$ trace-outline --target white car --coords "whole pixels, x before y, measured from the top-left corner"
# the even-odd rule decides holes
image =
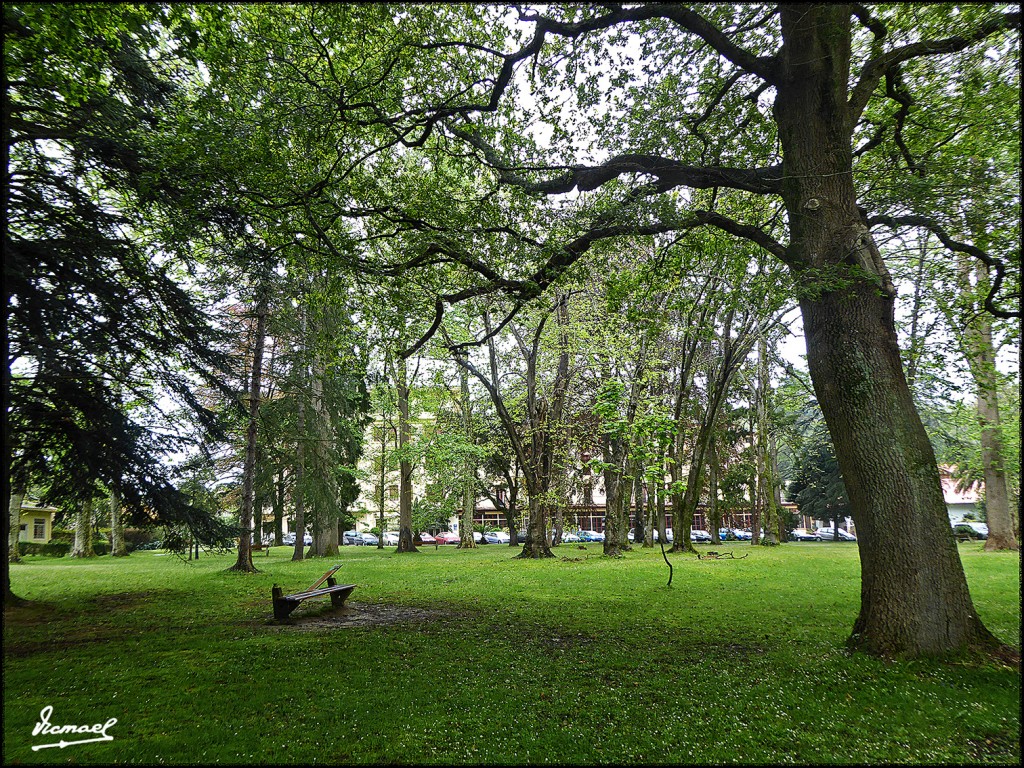
[[[832,527],[818,528],[815,534],[823,541],[832,541],[837,540],[837,534],[839,541],[857,541],[856,537],[840,527],[836,532]]]
[[[563,530],[561,540],[564,543],[577,543],[581,541],[580,537],[572,531],[567,531]]]
[[[397,546],[399,542],[399,534],[394,532],[386,532],[381,536],[384,546]]]
[[[986,523],[964,520],[960,520],[950,524],[954,527],[958,525],[965,525],[973,529],[976,533],[984,535],[986,538],[989,534],[989,529]]]
[[[510,544],[510,535],[501,531],[485,532],[484,537],[489,544]]]

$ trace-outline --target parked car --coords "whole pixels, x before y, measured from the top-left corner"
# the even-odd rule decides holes
[[[814,532],[805,528],[796,528],[788,534],[788,539],[791,541],[821,541],[820,537]]]
[[[282,541],[283,545],[291,546],[295,544],[296,537],[295,533],[291,532],[284,535]]]
[[[460,543],[461,539],[460,535],[452,532],[445,531],[439,533],[434,537],[435,543],[440,545],[449,544],[453,544],[457,545]]]
[[[343,532],[342,543],[344,545],[358,545],[362,543],[360,535],[357,531],[353,530]],[[294,542],[294,536],[293,538],[293,544]]]
[[[501,531],[485,532],[484,537],[489,544],[510,544],[510,535]]]
[[[399,534],[394,532],[387,532],[382,535],[383,542],[385,546],[397,546],[399,542]]]
[[[572,531],[567,531],[563,530],[562,535],[561,541],[564,543],[577,543],[581,541],[581,537]]]
[[[433,536],[426,532],[422,532],[417,535],[422,544],[433,544],[438,543]]]
[[[379,542],[378,537],[374,534],[369,532],[365,532],[360,535],[360,544],[367,546],[377,546]]]
[[[719,537],[720,541],[731,541],[738,540],[732,528],[724,528],[719,528]]]
[[[855,536],[840,528],[835,530],[831,527],[818,528],[815,534],[823,541],[833,541],[837,540],[837,534],[839,541],[846,541],[851,542],[857,540]]]
[[[744,541],[748,541],[752,540],[752,532],[739,529],[732,529],[732,533],[736,540]]]
[[[670,543],[674,542],[674,537],[673,533],[672,528],[666,528],[666,541]],[[659,533],[656,527],[653,531],[653,539],[656,543],[659,541]]]
[[[691,542],[695,542],[704,543],[711,542],[712,538],[710,532],[700,529],[691,529],[690,536]]]
[[[579,533],[580,540],[586,542],[603,542],[605,538],[604,534],[591,530],[581,530]]]
[[[966,538],[974,540],[986,540],[988,537],[988,529],[987,524],[970,521],[961,521],[953,525],[953,530],[958,538]]]

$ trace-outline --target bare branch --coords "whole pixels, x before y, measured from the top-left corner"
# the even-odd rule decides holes
[[[990,290],[984,301],[984,307],[993,316],[1005,319],[1022,318],[1022,310],[1008,311],[999,309],[995,304],[995,298],[1001,287],[1005,277],[1006,267],[1003,262],[974,245],[956,240],[950,236],[940,224],[928,217],[915,214],[898,216],[874,215],[868,219],[869,226],[880,224],[893,229],[910,226],[924,228],[936,236],[945,247],[954,252],[964,253],[981,261],[995,273]],[[1020,299],[1019,294],[1008,297]]]

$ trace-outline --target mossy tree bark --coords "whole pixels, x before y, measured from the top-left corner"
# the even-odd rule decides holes
[[[852,165],[852,117],[848,91],[851,36],[849,9],[844,6],[783,6],[780,11],[784,43],[780,53],[781,74],[774,111],[783,152],[783,197],[790,224],[790,241],[785,257],[802,289],[800,299],[812,383],[833,440],[857,527],[862,577],[861,608],[850,639],[851,646],[888,657],[929,655],[996,642],[976,616],[946,512],[935,456],[911,397],[902,366],[894,322],[895,289],[857,204]]]
[[[88,558],[96,556],[93,546],[93,520],[94,502],[90,499],[82,503],[82,504],[75,514],[75,535],[73,545],[69,555],[76,558]]]
[[[111,521],[111,556],[116,557],[124,557],[129,555],[125,544],[122,511],[121,496],[119,491],[115,488],[110,491],[109,500],[109,505]]]
[[[9,547],[8,562],[21,562],[18,544],[20,536],[20,529],[21,509],[25,494],[24,488],[12,488],[9,499],[9,511],[8,515],[9,525]]]

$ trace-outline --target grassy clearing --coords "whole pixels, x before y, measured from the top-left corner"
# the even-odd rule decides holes
[[[855,546],[797,543],[770,550],[733,542],[715,548],[749,556],[740,560],[703,561],[675,556],[672,588],[660,552],[635,551],[616,561],[600,557],[600,546],[560,547],[558,560],[513,562],[509,548],[494,545],[467,552],[448,547],[402,556],[363,547],[342,548],[340,578],[358,585],[350,600],[364,611],[409,607],[431,611],[428,620],[350,627],[275,626],[270,620],[270,586],[299,589],[313,582],[329,562],[290,562],[290,548],[275,549],[254,577],[224,572],[234,558],[210,556],[189,564],[158,552],[140,552],[123,561],[32,558],[11,568],[14,590],[34,604],[7,611],[4,629],[4,755],[6,763],[570,763],[1020,763],[1020,670],[968,659],[934,662],[886,662],[847,653],[842,646],[856,615],[860,593]],[[1001,639],[1020,647],[1020,559],[1014,554],[984,554],[976,543],[960,547],[979,615]],[[93,724],[116,716],[112,741],[32,751],[48,737],[31,735],[42,707],[53,705],[52,724]],[[328,615],[327,601],[306,601],[293,616]]]

